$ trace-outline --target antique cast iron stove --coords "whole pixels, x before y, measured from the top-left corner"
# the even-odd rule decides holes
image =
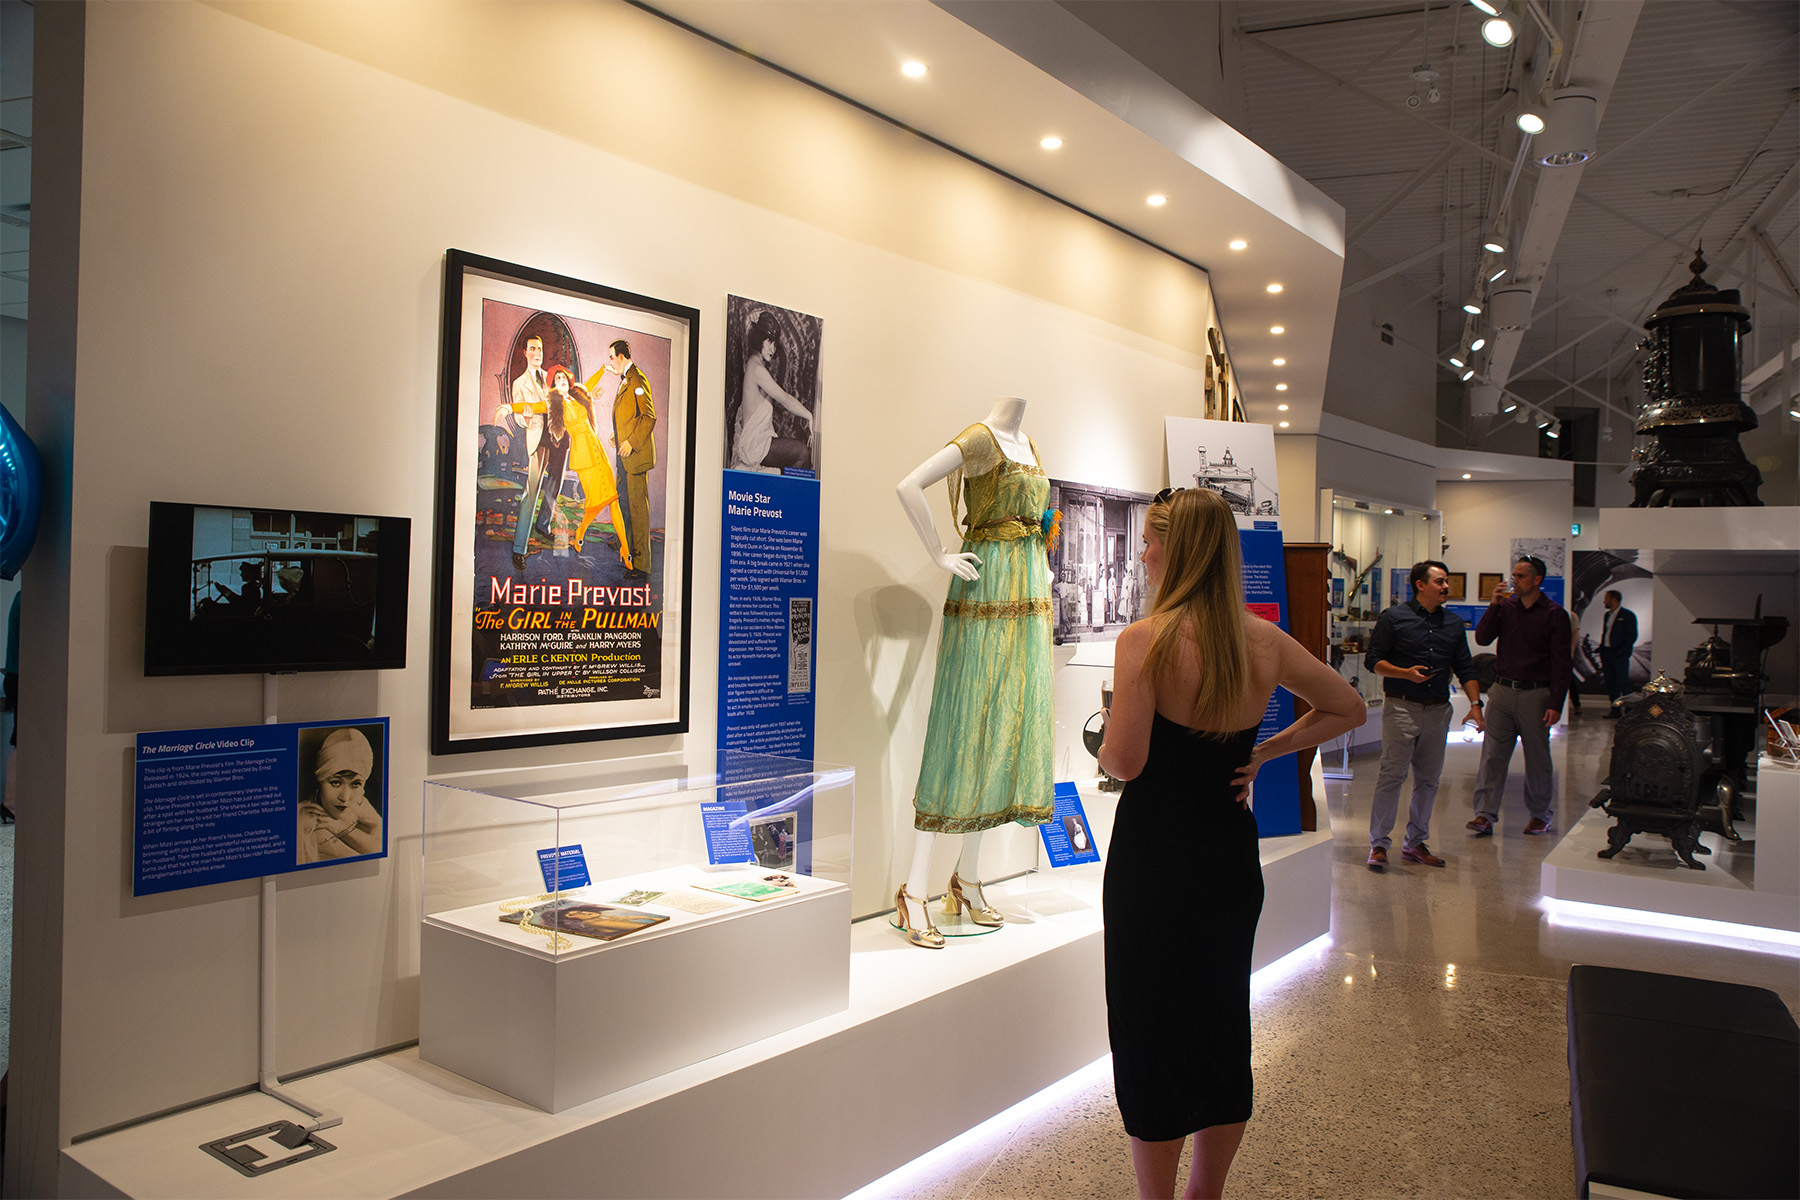
[[[1635,493],[1631,507],[1759,506],[1760,471],[1745,457],[1737,437],[1758,425],[1756,414],[1741,398],[1741,335],[1750,328],[1749,310],[1741,305],[1738,290],[1718,290],[1701,277],[1707,264],[1698,250],[1690,266],[1694,279],[1668,297],[1644,323],[1650,334],[1639,346],[1649,352],[1644,372],[1646,400],[1636,422],[1636,433],[1656,439],[1649,448],[1640,452],[1640,464],[1632,476]]]
[[[1705,868],[1693,856],[1712,852],[1697,840],[1703,829],[1710,828],[1736,840],[1728,810],[1721,813],[1717,805],[1700,806],[1708,758],[1694,718],[1682,701],[1683,686],[1660,672],[1639,696],[1626,701],[1624,715],[1616,726],[1609,777],[1589,806],[1603,809],[1617,822],[1608,832],[1608,847],[1597,855],[1610,860],[1639,832],[1666,836],[1683,865],[1700,871]]]

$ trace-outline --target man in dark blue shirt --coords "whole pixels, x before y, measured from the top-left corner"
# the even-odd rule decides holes
[[[1377,872],[1385,869],[1401,790],[1410,767],[1414,783],[1402,856],[1403,860],[1441,868],[1446,861],[1432,854],[1426,842],[1443,763],[1451,713],[1450,676],[1454,672],[1472,703],[1468,720],[1480,731],[1483,727],[1480,692],[1467,643],[1465,621],[1444,607],[1449,591],[1447,567],[1441,561],[1429,560],[1414,564],[1409,575],[1414,598],[1382,612],[1371,637],[1365,665],[1384,679],[1383,752],[1371,810],[1369,868]]]

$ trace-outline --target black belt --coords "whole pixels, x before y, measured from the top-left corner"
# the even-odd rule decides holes
[[[1516,680],[1498,676],[1495,683],[1518,690],[1548,689],[1550,685],[1549,681],[1537,680]]]
[[[1448,697],[1419,698],[1398,693],[1387,693],[1390,698],[1416,703],[1428,707],[1447,704],[1450,702]]]

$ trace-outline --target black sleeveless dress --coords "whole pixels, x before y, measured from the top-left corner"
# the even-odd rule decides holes
[[[1121,795],[1107,856],[1103,900],[1107,1005],[1117,1100],[1128,1135],[1147,1141],[1177,1140],[1205,1127],[1246,1121],[1251,1113],[1249,978],[1255,932],[1264,897],[1256,821],[1232,796],[1231,779],[1249,759],[1257,731],[1254,727],[1217,740],[1155,715],[1146,766]]]

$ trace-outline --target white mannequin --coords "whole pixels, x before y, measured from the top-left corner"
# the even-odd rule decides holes
[[[979,578],[980,557],[972,553],[952,553],[945,550],[925,496],[925,489],[941,482],[964,465],[959,447],[952,444],[944,446],[900,481],[897,496],[933,564],[969,582]],[[981,423],[989,428],[1002,452],[1011,460],[1036,466],[1029,439],[1021,432],[1026,400],[1014,397],[1002,397]],[[936,833],[918,830],[903,896],[923,911],[929,896],[929,876]],[[965,834],[954,874],[964,885],[970,901],[978,910],[987,908],[979,883],[979,854],[981,831]],[[910,911],[907,916],[916,928],[930,918],[922,911]]]

